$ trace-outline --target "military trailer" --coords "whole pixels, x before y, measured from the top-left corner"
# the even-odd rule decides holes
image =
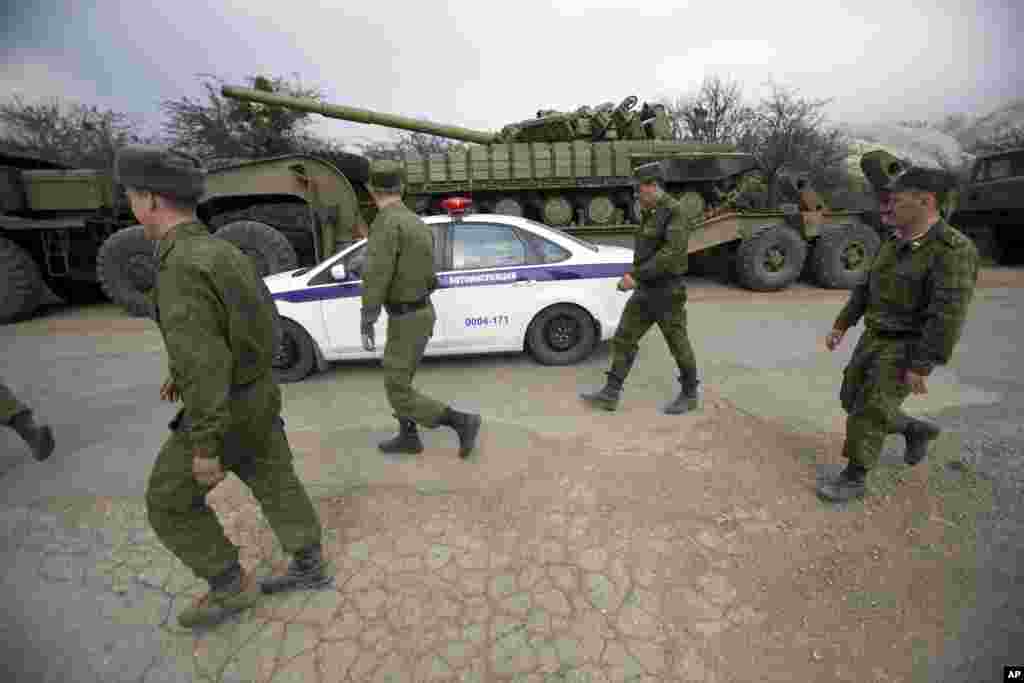
[[[498,134],[240,87],[223,86],[223,96],[270,106],[281,106],[334,118],[436,135],[471,143],[443,154],[405,155],[406,201],[418,214],[440,213],[443,199],[471,196],[475,212],[523,215],[593,241],[631,246],[631,236],[639,217],[631,178],[635,166],[653,161],[661,164],[667,190],[706,218],[691,239],[690,251],[699,254],[695,261],[733,272],[744,286],[757,290],[782,289],[806,272],[821,286],[848,288],[861,280],[880,243],[876,220],[862,212],[831,212],[811,189],[795,181],[795,191],[801,199],[779,211],[742,211],[735,201],[741,179],[757,170],[756,159],[727,145],[711,145],[674,141],[664,107],[646,104],[636,110],[637,98],[630,96],[617,106],[609,103],[568,113],[540,110],[534,118],[506,125]]]
[[[46,285],[60,297],[71,302],[104,294],[134,315],[148,315],[151,306],[147,294],[154,280],[153,245],[144,238],[141,226],[136,225],[126,197],[107,172],[74,168],[30,157],[5,154],[0,155],[0,324],[29,317],[43,300]],[[368,197],[360,198],[343,173],[326,161],[302,155],[290,155],[220,168],[208,173],[206,194],[201,198],[198,213],[217,235],[235,244],[251,257],[262,276],[315,263],[366,232],[366,215],[372,216]],[[358,175],[361,167],[355,163],[348,173]],[[276,217],[273,226],[260,218]]]
[[[975,160],[967,183],[960,188],[957,208],[953,214],[951,222],[973,238],[983,253],[996,262],[1009,265],[1024,263],[1024,147],[981,156]]]

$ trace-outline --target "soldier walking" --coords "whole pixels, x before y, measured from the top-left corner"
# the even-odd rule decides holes
[[[38,461],[46,460],[51,454],[54,448],[54,440],[51,427],[47,425],[38,426],[34,421],[32,411],[18,400],[7,386],[0,381],[0,423],[8,426],[15,430],[30,448],[34,458]]]
[[[211,625],[254,604],[260,591],[239,564],[239,549],[229,541],[204,496],[232,471],[251,489],[285,551],[295,554],[286,575],[265,580],[262,592],[325,586],[332,582],[321,554],[321,526],[313,505],[297,477],[280,415],[281,394],[270,369],[280,330],[274,303],[248,257],[228,242],[214,238],[195,216],[196,202],[203,192],[204,172],[194,160],[162,147],[131,145],[119,151],[115,172],[148,239],[156,242],[157,275],[154,290],[154,316],[164,340],[169,362],[169,377],[161,388],[161,399],[184,404],[170,424],[172,432],[159,453],[147,485],[146,498],[149,521],[161,542],[198,576],[208,581],[211,591],[177,616],[183,627]]]
[[[628,300],[611,343],[613,358],[605,386],[596,392],[580,394],[584,401],[613,412],[618,406],[623,384],[635,361],[641,339],[653,324],[657,323],[677,364],[681,389],[677,397],[663,409],[666,414],[682,414],[699,408],[696,360],[687,334],[685,306],[687,295],[683,277],[687,270],[688,238],[697,214],[664,192],[662,175],[658,162],[638,166],[635,172],[638,196],[642,211],[642,221],[636,233],[632,271],[625,274],[618,285],[620,291],[635,290]]]
[[[843,501],[864,496],[866,473],[877,464],[886,434],[902,434],[906,441],[904,461],[913,466],[922,460],[941,429],[937,425],[905,415],[900,407],[910,393],[927,394],[926,380],[936,365],[947,364],[960,337],[977,280],[980,256],[971,240],[942,220],[940,209],[955,181],[947,173],[937,170],[910,168],[882,187],[877,187],[883,224],[893,227],[893,236],[884,241],[864,283],[855,288],[825,341],[830,352],[840,344],[846,331],[864,317],[866,327],[845,370],[839,399],[848,415],[843,454],[849,461],[844,470],[818,487],[819,495],[831,501]]]
[[[434,328],[437,316],[429,295],[437,286],[435,267],[433,234],[430,227],[404,205],[401,198],[404,178],[401,166],[394,161],[377,161],[372,164],[367,188],[378,208],[377,216],[370,227],[367,254],[362,272],[363,283],[361,326],[364,348],[368,351],[375,349],[374,326],[383,308],[388,312],[387,339],[382,361],[385,372],[385,387],[388,400],[399,423],[399,434],[377,446],[385,453],[420,453],[424,449],[416,425],[432,428],[442,425],[452,428],[460,440],[459,456],[466,459],[473,450],[482,420],[480,415],[460,412],[418,392],[412,386],[412,381]]]

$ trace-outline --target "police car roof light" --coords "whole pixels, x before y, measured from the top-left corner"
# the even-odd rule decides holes
[[[450,216],[455,217],[460,216],[466,212],[468,208],[472,203],[472,199],[465,197],[451,197],[441,201],[441,206]]]

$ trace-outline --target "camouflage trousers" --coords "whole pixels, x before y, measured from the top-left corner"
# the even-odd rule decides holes
[[[437,427],[446,410],[446,405],[422,394],[412,387],[412,381],[421,361],[427,344],[432,335],[436,319],[434,306],[430,304],[423,308],[400,316],[389,316],[387,324],[387,339],[382,361],[385,372],[385,387],[388,400],[396,417],[410,419],[420,425],[430,428]]]
[[[869,470],[877,464],[885,438],[889,434],[900,433],[906,417],[900,407],[910,393],[910,389],[903,379],[903,374],[907,367],[907,353],[909,341],[880,338],[868,330],[863,333],[845,370],[840,396],[841,403],[848,415],[843,456]]]
[[[293,467],[293,459],[280,416],[281,396],[279,387],[271,379],[261,379],[233,393],[231,401],[231,424],[223,443],[221,461],[223,468],[234,473],[252,492],[285,552],[293,553],[321,541],[321,528],[318,516]],[[171,424],[172,434],[162,447],[148,481],[146,499],[149,521],[161,542],[200,578],[209,579],[221,573],[238,560],[238,548],[227,539],[218,518],[206,502],[207,488],[197,483],[192,476],[192,451],[183,412],[179,412]]]
[[[17,415],[28,410],[26,406],[17,400],[13,393],[4,383],[0,382],[0,424],[9,425],[12,419]]]
[[[685,285],[668,289],[652,289],[640,288],[634,291],[625,307],[611,343],[613,359],[611,372],[621,380],[625,380],[638,351],[640,341],[654,323],[658,325],[683,378],[696,378],[696,361],[687,331],[686,301],[687,295]]]

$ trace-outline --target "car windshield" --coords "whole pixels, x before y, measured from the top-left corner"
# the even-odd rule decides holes
[[[529,219],[522,219],[530,224],[553,232],[564,238],[569,240],[583,247],[595,252],[599,252],[599,247],[593,243],[576,237],[561,229],[556,227],[545,225]]]

